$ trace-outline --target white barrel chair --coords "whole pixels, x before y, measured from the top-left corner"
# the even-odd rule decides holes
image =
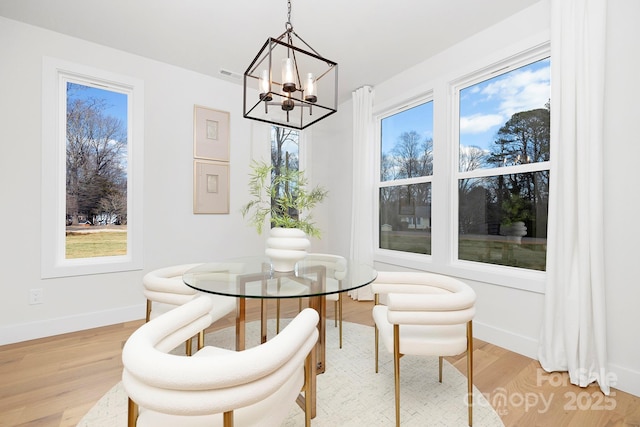
[[[129,337],[123,349],[122,358],[124,368],[122,378],[123,386],[129,399],[128,426],[151,427],[240,426],[280,427],[303,390],[305,394],[306,426],[310,425],[309,379],[312,372],[313,350],[318,338],[318,313],[311,309],[303,309],[282,332],[264,344],[239,352],[207,345],[192,356],[170,354],[169,352],[190,336],[211,324],[211,300],[201,296],[144,324]]]
[[[454,278],[442,275],[424,272],[378,272],[378,276],[372,284],[375,304],[372,312],[375,325],[375,371],[378,372],[378,347],[380,338],[388,351],[393,353],[394,363],[396,426],[400,426],[400,357],[404,355],[439,356],[439,382],[442,382],[442,372],[443,356],[454,356],[467,352],[467,384],[468,424],[472,426],[473,374],[473,351],[472,320],[475,314],[475,305],[476,295],[472,288],[463,282]],[[380,303],[384,297],[385,304]]]
[[[203,294],[185,284],[182,279],[182,275],[187,271],[201,265],[200,263],[169,266],[151,271],[143,277],[143,292],[146,299],[146,322],[168,311],[184,304]],[[213,303],[211,311],[212,323],[236,310],[237,302],[236,298],[209,294],[205,294]],[[185,342],[185,350],[187,355],[192,354],[192,340],[190,336]],[[204,345],[204,330],[198,332],[198,349]]]

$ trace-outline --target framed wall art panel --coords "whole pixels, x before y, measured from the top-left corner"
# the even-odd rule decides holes
[[[198,160],[194,160],[194,214],[229,214],[229,164],[225,162]]]
[[[201,106],[194,105],[194,158],[223,161],[229,161],[229,113],[224,111],[217,110]]]

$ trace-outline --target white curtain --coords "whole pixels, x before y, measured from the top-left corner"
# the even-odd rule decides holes
[[[373,265],[373,226],[375,213],[374,211],[373,186],[375,174],[374,167],[374,143],[373,102],[374,90],[369,86],[363,86],[352,93],[353,109],[353,184],[350,253],[350,258],[355,261]],[[373,300],[373,294],[369,285],[362,288],[350,291],[348,295],[357,300]]]
[[[610,394],[607,368],[603,233],[603,124],[606,0],[551,0],[551,136],[552,140],[551,161],[554,165],[551,176],[549,237],[545,309],[539,349],[539,361],[546,371],[568,371],[571,383],[583,387],[596,380],[604,394]]]

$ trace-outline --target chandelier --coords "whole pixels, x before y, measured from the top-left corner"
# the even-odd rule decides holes
[[[288,0],[287,22],[285,24],[285,32],[276,38],[269,37],[244,73],[244,95],[243,116],[246,118],[296,129],[303,129],[336,112],[337,108],[337,93],[338,87],[337,72],[338,64],[322,57],[296,34],[291,23],[291,1]],[[293,43],[295,39],[298,46]]]

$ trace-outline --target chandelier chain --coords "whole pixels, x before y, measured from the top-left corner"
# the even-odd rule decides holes
[[[287,30],[289,32],[293,30],[293,27],[291,21],[291,1],[289,0],[287,2],[287,22],[285,23],[285,27]]]

